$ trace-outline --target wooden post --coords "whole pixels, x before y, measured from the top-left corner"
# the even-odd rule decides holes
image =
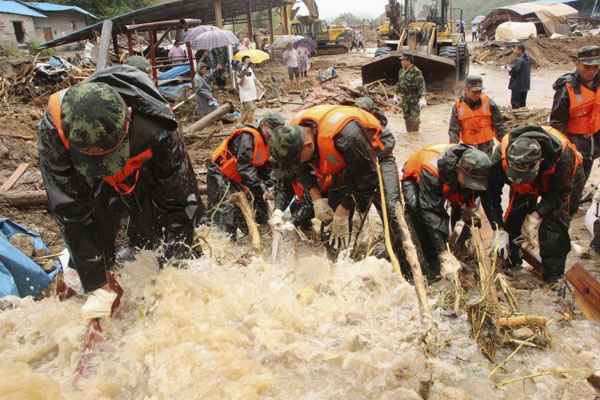
[[[156,84],[158,83],[157,76],[156,55],[156,51],[157,35],[156,31],[151,31],[149,37],[150,35],[150,47],[151,45],[150,54],[150,61],[152,69],[152,78]]]
[[[248,36],[251,42],[253,41],[253,36],[252,15],[251,5],[250,0],[248,0],[247,5],[247,18],[246,16],[247,24]]]
[[[284,34],[289,35],[291,34],[291,30],[289,18],[288,9],[286,5],[285,5],[281,7],[281,15],[283,23],[284,29]]]
[[[213,0],[214,13],[215,17],[215,23],[218,28],[223,28],[223,19],[222,4],[222,0]]]
[[[270,39],[270,40],[271,45],[274,41],[273,18],[272,9],[273,8],[269,7],[268,12],[269,25]]]
[[[128,48],[129,54],[130,56],[134,54],[134,38],[131,31],[129,31],[127,32],[128,44]]]
[[[112,32],[112,36],[113,50],[119,61],[120,59],[120,50],[118,40],[118,36],[116,32]]]
[[[195,78],[195,71],[194,54],[192,50],[191,44],[188,40],[185,44],[186,48],[186,52],[188,57],[188,61],[190,66],[190,71],[192,82],[192,88],[195,89],[194,76]]]
[[[100,42],[98,54],[98,60],[96,66],[96,72],[106,68],[108,64],[109,47],[110,45],[112,29],[112,25],[113,25],[111,20],[105,20],[103,22]]]

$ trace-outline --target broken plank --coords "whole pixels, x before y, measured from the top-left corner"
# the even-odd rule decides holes
[[[7,180],[0,188],[0,192],[5,192],[10,190],[18,181],[25,172],[27,169],[29,165],[29,163],[21,163],[15,170],[13,173]]]
[[[106,68],[108,64],[109,51],[109,47],[111,42],[112,36],[112,29],[113,25],[112,20],[104,20],[102,26],[101,35],[98,54],[98,59],[96,65],[96,71],[100,71]]]
[[[588,320],[600,321],[600,283],[587,271],[579,264],[575,264],[566,274],[566,280],[570,283],[573,288],[573,292],[577,303],[582,312]]]

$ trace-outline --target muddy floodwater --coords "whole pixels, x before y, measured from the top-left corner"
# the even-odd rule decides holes
[[[168,268],[159,271],[152,253],[143,253],[135,263],[127,264],[120,274],[125,291],[124,305],[118,317],[104,325],[106,339],[93,359],[94,376],[76,381],[74,371],[79,359],[85,325],[80,316],[80,298],[60,303],[52,298],[37,302],[15,299],[14,308],[0,313],[0,399],[326,399],[593,399],[593,389],[583,380],[589,370],[600,369],[600,328],[582,320],[552,325],[553,345],[551,350],[526,349],[491,379],[487,378],[494,366],[481,353],[470,336],[466,317],[449,318],[439,309],[434,310],[435,322],[440,333],[434,354],[425,354],[421,340],[423,333],[413,288],[393,273],[388,262],[372,258],[356,263],[342,260],[333,265],[322,256],[287,253],[276,265],[255,257],[248,266],[222,261],[248,249],[242,245],[234,249],[227,240],[212,234],[213,257],[191,262],[187,269]],[[555,307],[542,290],[535,290],[523,305],[526,310],[556,318]],[[568,370],[564,375],[549,375],[495,389],[496,382],[550,369]],[[499,360],[508,355],[508,349],[499,353]]]

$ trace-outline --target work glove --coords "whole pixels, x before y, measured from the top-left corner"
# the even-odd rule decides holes
[[[426,107],[427,107],[428,104],[426,99],[423,97],[419,100],[419,104],[418,102],[420,108],[422,109]]]
[[[533,212],[528,214],[523,224],[522,231],[524,238],[533,250],[538,247],[539,234],[539,230],[542,220],[542,219],[538,212]]]
[[[349,219],[347,215],[334,215],[333,220],[330,226],[329,246],[333,249],[339,251],[346,249],[348,246],[350,241],[349,224]]]
[[[84,320],[89,321],[95,319],[106,318],[114,315],[120,305],[120,301],[123,293],[123,290],[114,277],[113,273],[107,273],[107,285],[106,285],[91,292],[82,307],[82,316]]]
[[[327,224],[327,223],[331,222],[334,216],[334,211],[329,205],[327,199],[323,198],[319,198],[313,202],[315,217],[323,223]]]
[[[495,250],[500,257],[505,260],[508,260],[509,256],[509,234],[502,229],[497,229],[494,233],[493,241]]]
[[[440,254],[441,274],[444,278],[452,275],[456,273],[461,269],[461,265],[458,259],[457,259],[450,251],[446,250]]]
[[[270,219],[269,220],[269,224],[273,230],[281,230],[281,227],[282,229],[284,222],[284,218],[283,220],[284,215],[282,210],[276,209],[273,213]]]
[[[470,227],[475,226],[473,227],[481,228],[481,220],[478,213],[478,208],[467,207],[463,207],[462,213],[461,217],[465,224]]]

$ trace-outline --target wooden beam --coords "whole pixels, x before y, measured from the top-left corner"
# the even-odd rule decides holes
[[[216,26],[220,28],[223,28],[223,15],[222,4],[222,0],[213,0],[214,13]]]
[[[111,20],[105,20],[102,25],[102,30],[98,54],[98,59],[96,65],[96,71],[100,71],[106,68],[108,65],[109,48],[112,37],[112,28],[113,24]]]
[[[281,13],[284,30],[284,34],[289,35],[291,34],[291,29],[290,25],[288,9],[286,5],[281,6]]]
[[[584,314],[588,320],[600,321],[600,283],[587,271],[579,264],[575,264],[566,274],[566,279],[572,286],[576,301],[583,314]]]
[[[268,12],[268,18],[270,37],[270,43],[272,44],[274,41],[274,37],[273,20],[273,16],[272,9],[273,8],[269,7]]]
[[[21,163],[15,170],[13,173],[7,180],[0,188],[0,192],[6,192],[10,190],[18,181],[27,169],[29,165],[29,163]]]
[[[254,40],[253,30],[252,21],[252,13],[250,0],[248,0],[247,3],[247,9],[246,18],[248,34],[248,37],[252,43]]]

